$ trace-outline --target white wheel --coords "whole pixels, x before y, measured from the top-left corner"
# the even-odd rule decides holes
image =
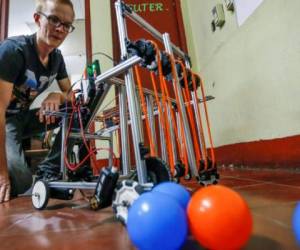
[[[35,208],[39,210],[40,210],[44,209],[47,205],[49,198],[49,188],[47,183],[43,181],[38,181],[34,184],[32,192],[32,203]]]
[[[125,226],[127,222],[128,210],[129,208],[132,204],[140,195],[140,194],[144,192],[144,188],[137,182],[132,180],[122,180],[124,181],[118,183],[116,188],[115,189],[113,197],[112,207],[115,213],[117,219],[123,223]]]

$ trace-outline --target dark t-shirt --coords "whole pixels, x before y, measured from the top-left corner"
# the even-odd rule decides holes
[[[55,79],[60,80],[66,78],[67,74],[64,61],[62,56],[60,50],[56,49],[50,53],[49,58],[48,67],[45,67],[40,61],[37,53],[36,42],[36,34],[28,36],[18,36],[9,38],[0,43],[0,79],[14,83],[13,94],[9,106],[7,110],[7,114],[14,114],[24,110],[28,110],[30,105],[36,97],[48,87]]]

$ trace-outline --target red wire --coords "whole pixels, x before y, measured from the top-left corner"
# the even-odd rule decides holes
[[[210,144],[211,146],[210,151],[211,153],[212,163],[213,169],[215,166],[215,158],[214,147],[211,133],[210,124],[209,120],[207,107],[206,102],[204,87],[203,81],[202,80],[199,75],[195,74],[195,75],[199,77],[200,81],[201,95],[202,93],[203,102],[205,113],[206,120],[208,133],[209,137]]]
[[[142,88],[142,84],[140,74],[137,66],[134,66],[135,74],[136,74],[137,82],[139,89],[139,93],[141,100],[142,105],[141,106],[143,112],[145,117],[145,122],[147,134],[148,139],[150,146],[150,155],[153,156],[157,155],[157,152],[156,152],[153,140],[153,138],[151,135],[151,131],[150,127],[149,120],[148,112],[146,107],[146,103],[143,92]]]
[[[80,108],[80,106],[75,103],[74,99],[75,99],[73,94],[72,99],[72,113],[71,113],[69,126],[64,141],[64,161],[68,169],[72,170],[70,171],[74,171],[76,170],[83,165],[83,164],[89,157],[93,155],[99,150],[106,150],[112,153],[114,161],[114,165],[117,166],[116,162],[116,158],[112,150],[112,149],[105,148],[93,149],[88,145],[84,132],[81,115]],[[72,126],[74,113],[76,113],[77,111],[80,126],[80,130],[81,136],[88,153],[78,164],[73,164],[69,163],[67,155],[67,142]],[[94,160],[94,165],[96,166],[95,158],[92,158],[93,162]]]
[[[170,96],[165,78],[163,77],[161,61],[158,46],[154,41],[150,41],[156,49],[157,57],[158,69],[158,73],[161,87],[163,106],[164,104],[164,109],[167,110],[167,107],[170,107],[171,119],[175,131],[179,131],[178,130],[176,120],[172,111],[172,105],[170,100]],[[175,132],[175,139],[179,153],[179,157],[184,164],[185,166],[185,173],[187,174],[188,173],[187,150],[185,140],[185,134],[181,132],[183,139],[183,145],[181,144],[179,139],[179,135]],[[170,139],[170,132],[168,126],[168,120],[164,118],[164,122],[166,133],[165,131],[166,137],[166,142],[168,150],[168,154],[170,155],[170,162],[171,172],[174,173],[175,159],[173,158],[172,149],[174,146],[176,149],[176,145],[173,145]],[[182,119],[180,109],[178,109],[180,117],[180,123],[179,125],[182,132]],[[176,101],[178,104],[178,96],[175,88],[175,93]],[[152,72],[151,77],[153,82],[155,81]],[[172,73],[174,79],[175,77],[174,72],[172,68]],[[156,90],[154,87],[154,92],[156,96]]]
[[[204,131],[203,126],[201,114],[199,105],[198,103],[194,106],[196,106],[196,111],[198,115],[199,119],[199,125],[200,129],[199,133],[200,139],[202,143],[201,142],[201,147],[205,165],[205,170],[207,170],[207,151],[205,139],[204,135]],[[197,90],[195,79],[195,77],[194,73],[191,72],[192,76],[192,80],[193,88],[195,94],[195,98],[197,101],[199,100]]]
[[[190,94],[188,90],[187,72],[182,62],[181,61],[177,61],[180,65],[182,69],[183,73],[185,89],[182,91],[184,99],[187,104],[187,111],[190,123],[190,126],[192,134],[192,139],[194,143],[195,148],[195,152],[197,163],[201,161],[200,149],[197,137],[198,138],[195,126],[196,123],[194,119],[192,111],[191,106],[189,103],[191,99]]]
[[[160,52],[157,44],[153,41],[150,42],[155,46],[156,50],[156,55],[158,67],[158,72],[160,83],[162,98],[162,102],[164,109],[165,112],[167,113],[169,103],[168,102],[169,98],[169,94],[167,90],[166,84],[164,80],[162,68]],[[174,174],[175,168],[175,161],[173,153],[173,147],[175,147],[176,146],[172,144],[171,139],[171,132],[168,127],[168,121],[164,116],[166,142],[167,146],[171,171],[172,174]],[[171,106],[169,106],[170,108],[171,110]]]

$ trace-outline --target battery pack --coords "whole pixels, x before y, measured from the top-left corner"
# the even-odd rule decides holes
[[[119,176],[118,169],[115,167],[106,167],[101,170],[96,187],[95,192],[93,196],[90,201],[90,207],[94,210],[107,207],[111,205],[112,203],[112,198]]]

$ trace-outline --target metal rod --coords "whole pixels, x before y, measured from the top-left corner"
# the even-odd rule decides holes
[[[103,136],[107,135],[111,132],[116,130],[119,129],[119,125],[113,125],[113,126],[103,129],[97,131],[96,134],[99,135]],[[158,109],[156,107],[153,112],[153,114],[154,116],[159,115]],[[125,118],[127,121],[128,125],[131,124],[131,120],[127,120],[127,119],[124,115]],[[141,119],[145,119],[145,117],[146,116],[142,115]],[[123,117],[123,115],[121,115],[121,111],[119,116]],[[209,100],[214,99],[214,97],[210,98],[212,99],[207,99]],[[192,104],[193,104],[193,101],[189,102]],[[203,100],[198,101],[201,102],[203,102]],[[127,147],[129,146],[127,145],[126,145]],[[177,111],[176,113],[178,113]],[[177,123],[178,125],[178,122]]]
[[[99,84],[103,84],[103,82],[112,77],[120,74],[127,70],[134,65],[138,64],[142,59],[138,56],[134,56],[119,64],[103,73],[96,78],[95,82],[97,85],[97,89],[99,86]],[[85,128],[86,132],[89,128],[92,122],[96,116],[100,107],[102,104],[106,96],[110,89],[111,85],[106,84],[103,86],[104,90],[104,91],[97,103],[97,104],[93,111]]]
[[[154,109],[153,106],[153,96],[151,95],[146,95],[147,111],[148,115],[148,119],[150,126],[151,136],[153,140],[155,152],[157,155],[158,150],[157,149],[157,141],[155,127]]]
[[[64,117],[62,117],[61,137],[61,148],[60,165],[60,171],[62,174],[63,179],[66,179],[66,171],[64,159],[65,151],[65,141],[66,131],[68,119],[65,115]]]
[[[96,134],[89,134],[85,133],[85,135],[84,133],[85,139],[92,139],[107,140],[109,141],[111,138],[108,136],[104,136]],[[82,137],[81,133],[75,133],[73,132],[69,134],[69,137],[72,138],[82,138]]]
[[[128,131],[127,112],[126,93],[125,84],[122,86],[118,86],[119,92],[119,109],[120,115],[119,113],[120,121],[120,129],[121,145],[121,149],[122,155],[121,153],[122,159],[122,171],[124,175],[128,175],[130,171],[130,150],[128,146],[129,139],[128,138]]]
[[[195,177],[199,177],[199,174],[197,169],[197,165],[195,157],[195,154],[192,141],[190,130],[187,117],[184,103],[181,91],[179,90],[181,89],[177,73],[174,75],[175,79],[173,79],[174,91],[176,91],[179,99],[179,103],[178,104],[180,108],[183,124],[185,136],[188,155],[188,158],[189,164]],[[170,54],[173,54],[172,48],[170,44],[170,40],[168,32],[163,34],[164,43],[166,51]]]
[[[168,158],[166,145],[165,136],[166,136],[164,130],[164,123],[163,125],[160,121],[159,123],[160,138],[161,146],[161,151],[162,159],[166,162],[168,162]],[[158,112],[159,117],[164,115]],[[164,120],[160,118],[159,118],[159,121]],[[162,108],[162,106],[160,102],[159,104],[156,105],[161,105]]]
[[[70,182],[60,181],[56,181],[54,182],[49,182],[48,184],[50,188],[59,188],[76,189],[95,189],[97,184],[97,182]]]
[[[103,92],[98,100],[97,99],[97,104],[95,108],[93,109],[88,121],[86,125],[85,126],[84,130],[87,134],[88,133],[91,123],[93,122],[97,114],[99,109],[107,95],[107,94],[109,91],[111,86],[105,83],[101,83],[103,84]]]
[[[136,107],[136,103],[135,99],[136,97],[133,84],[133,76],[129,73],[128,72],[125,76],[125,80],[126,86],[126,90],[128,98],[128,105],[131,124],[132,137],[134,149],[136,164],[136,168],[137,170],[139,183],[144,184],[147,182],[145,161],[143,160],[142,159],[140,149],[140,145],[142,142],[141,137],[141,133],[140,122],[137,118],[138,113]]]
[[[174,161],[175,164],[177,160],[177,158],[176,143],[174,131],[174,126],[172,122],[171,113],[172,112],[168,104],[167,107],[167,114],[170,133],[171,138],[169,139],[171,139],[172,153]]]
[[[201,155],[204,156],[206,155],[204,145],[204,141],[203,143],[204,138],[202,133],[201,124],[201,119],[198,112],[198,106],[197,108],[198,103],[194,101],[197,99],[194,91],[191,92],[192,96],[193,104],[194,113],[195,115],[197,128],[199,141],[200,145]]]
[[[143,141],[144,141],[144,135],[143,126],[142,117],[141,102],[139,94],[135,86],[135,85],[133,86],[135,91],[134,91],[136,103],[135,109],[137,114],[137,116],[136,116],[139,123],[138,129],[139,128],[140,130],[140,140]],[[133,72],[131,68],[129,71],[129,72],[132,76],[133,77]],[[133,79],[135,78],[131,78]]]
[[[196,107],[200,104],[198,104],[196,95],[195,91],[191,91],[192,98],[193,102],[193,106],[196,122],[198,135],[200,146],[201,153],[202,157],[206,156],[205,140],[205,138],[204,136],[201,128],[201,124],[202,124],[200,115],[198,112],[198,107]],[[185,65],[187,69],[191,69],[191,66],[189,61],[187,60],[185,60]],[[207,97],[204,98],[207,100]]]
[[[109,167],[113,167],[113,133],[111,132],[110,134],[109,147],[110,150],[109,153],[108,161]]]
[[[133,76],[131,71],[128,71],[125,75],[125,81],[129,112],[132,124],[131,125],[135,156],[137,173],[138,175],[138,180],[140,184],[145,184],[147,181],[147,175],[145,161],[141,159],[140,144],[142,143],[141,138],[140,131],[141,131],[139,122],[137,118],[137,113],[136,106],[137,102],[136,100],[135,89],[133,81]],[[118,27],[119,39],[120,41],[121,55],[123,59],[127,58],[127,54],[126,43],[127,38],[125,22],[122,9],[122,4],[121,0],[115,2],[116,15]]]
[[[119,85],[125,85],[125,84],[124,80],[116,77],[113,77],[109,79],[108,78],[107,82],[112,84]],[[146,94],[154,96],[154,91],[151,90],[146,88],[143,88],[143,93]],[[216,98],[210,95],[205,97],[205,101],[208,101]],[[167,100],[168,100],[175,104],[176,104],[176,100],[173,98],[167,98],[166,96]],[[200,97],[198,100],[198,103],[202,103],[203,101]],[[183,103],[186,105],[192,104],[192,101],[188,102],[190,103]],[[162,98],[162,96],[159,92],[157,97]],[[138,90],[137,86],[136,89]]]
[[[105,136],[105,135],[110,133],[111,132],[116,130],[119,129],[119,125],[113,125],[115,126],[111,126],[111,127],[99,130],[98,130],[96,134],[100,136]],[[154,117],[155,116],[159,114],[158,110],[154,110],[153,113]],[[145,115],[143,115],[141,117],[143,121],[145,119]],[[128,120],[127,123],[129,125],[131,124],[131,120]],[[128,149],[128,145],[126,145],[127,147]]]
[[[143,60],[138,56],[135,55],[133,56],[110,69],[106,71],[97,77],[95,81],[95,84],[98,84],[122,73],[126,71]]]
[[[179,142],[179,151],[180,151],[179,153],[182,159],[183,157],[185,148],[184,147],[183,137],[181,129],[180,116],[178,111],[175,112],[176,116],[176,121],[178,125],[177,128],[178,132],[177,130]]]

